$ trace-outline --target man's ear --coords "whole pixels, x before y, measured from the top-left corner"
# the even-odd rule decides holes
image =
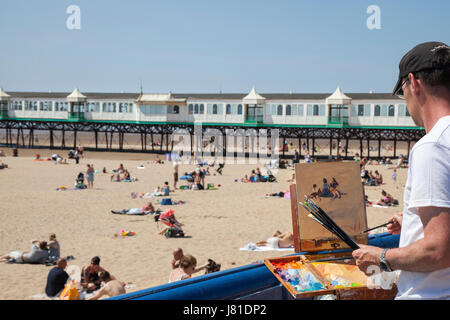
[[[415,74],[409,73],[408,77],[409,79],[410,84],[410,88],[411,92],[415,95],[418,95],[420,92],[422,86],[422,82],[413,75]]]

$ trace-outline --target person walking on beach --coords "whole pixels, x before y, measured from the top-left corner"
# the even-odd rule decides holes
[[[87,164],[87,169],[86,174],[88,185],[88,189],[92,189],[93,188],[94,176],[95,171],[94,169],[94,165],[92,164]]]
[[[450,49],[447,44],[439,42],[428,42],[417,45],[402,58],[399,65],[399,78],[393,93],[406,100],[408,110],[416,125],[425,128],[426,135],[417,142],[410,152],[408,174],[404,195],[404,207],[402,216],[395,216],[389,221],[393,224],[387,229],[392,233],[400,233],[399,248],[385,249],[363,245],[357,250],[353,251],[353,255],[360,270],[369,274],[368,266],[378,265],[384,271],[400,270],[397,283],[398,293],[396,299],[450,299],[450,147]]]
[[[179,165],[177,161],[174,161],[173,165],[174,173],[173,171],[174,185],[174,190],[178,189],[177,188],[178,175],[178,171]]]

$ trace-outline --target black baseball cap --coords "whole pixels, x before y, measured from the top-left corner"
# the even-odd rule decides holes
[[[437,63],[433,56],[436,51],[441,50],[450,50],[450,47],[446,44],[442,42],[426,42],[420,44],[416,46],[403,56],[399,64],[399,75],[398,80],[394,88],[393,95],[399,90],[402,84],[402,79],[411,73],[427,70],[440,69],[450,68],[450,65],[447,60],[447,64],[441,64]]]

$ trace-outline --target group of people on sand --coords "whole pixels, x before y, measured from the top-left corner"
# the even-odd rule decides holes
[[[51,158],[54,162],[56,164],[69,164],[68,160],[64,158],[63,158],[58,154],[53,154],[51,157]]]
[[[382,196],[378,202],[376,203],[377,205],[386,206],[398,205],[398,200],[394,199],[394,197],[390,194],[385,191],[386,190],[382,190],[381,193]]]
[[[0,257],[0,262],[27,264],[45,264],[49,266],[54,265],[54,267],[48,272],[45,290],[46,295],[50,298],[55,298],[59,297],[69,281],[71,281],[69,274],[65,270],[69,260],[74,258],[71,255],[65,258],[60,256],[60,245],[56,238],[56,234],[50,234],[48,241],[31,240],[31,249],[29,252],[15,251]],[[82,268],[80,277],[79,290],[91,295],[87,300],[95,300],[100,298],[105,295],[112,297],[113,296],[125,293],[125,283],[118,280],[100,265],[100,258],[97,256],[92,258],[90,264]]]
[[[271,173],[269,169],[267,169],[267,175],[263,175],[259,167],[257,168],[252,170],[250,174],[250,175],[245,174],[243,178],[241,178],[241,182],[247,183],[266,182],[274,182],[275,178]]]
[[[375,186],[382,185],[383,183],[383,176],[377,171],[379,170],[375,170],[374,173],[370,170],[362,169],[361,172],[361,176],[362,182],[364,185],[371,186]]]
[[[19,251],[13,251],[8,254],[4,255],[0,257],[0,262],[27,264],[44,264],[51,265],[55,263],[60,257],[60,246],[55,234],[50,234],[48,241],[32,240],[31,243],[31,248],[29,252]]]
[[[187,279],[191,278],[194,273],[198,273],[199,271],[206,270],[205,273],[210,273],[220,271],[221,264],[217,264],[212,260],[208,258],[208,262],[198,267],[197,266],[197,259],[193,256],[188,254],[184,255],[182,248],[178,248],[173,251],[172,268],[169,278],[169,283],[173,282]]]
[[[188,184],[188,188],[191,190],[204,190],[205,188],[205,180],[206,172],[210,172],[202,170],[199,166],[196,169],[190,172],[185,172],[185,174],[186,180]]]
[[[133,179],[130,174],[130,172],[126,169],[124,168],[123,164],[120,164],[118,168],[115,170],[113,170],[113,174],[111,175],[110,180],[112,182],[129,182],[134,181],[137,179]]]
[[[322,189],[315,184],[313,184],[312,191],[310,195],[308,196],[312,199],[316,199],[320,200],[322,197],[326,197],[334,199],[341,198],[343,194],[338,188],[339,184],[333,176],[330,183],[326,178],[323,178],[323,185]]]
[[[125,283],[119,280],[102,267],[100,265],[100,258],[96,256],[91,259],[90,264],[83,267],[81,271],[79,286],[78,285],[80,291],[87,294],[87,300],[96,300],[106,296],[111,297],[126,293],[125,287]],[[48,274],[45,289],[46,295],[50,298],[56,298],[60,297],[67,283],[72,280],[69,275],[65,270],[67,266],[67,259],[63,258],[57,259],[57,264]]]

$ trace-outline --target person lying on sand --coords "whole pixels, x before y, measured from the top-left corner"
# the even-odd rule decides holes
[[[31,252],[25,253],[22,251],[14,251],[7,255],[0,257],[0,262],[8,262],[6,261],[18,263],[43,264],[48,259],[47,242],[45,241],[31,240]]]
[[[268,246],[274,248],[288,248],[293,246],[294,245],[294,241],[293,234],[290,232],[282,233],[278,230],[276,230],[272,236],[272,237],[267,239],[267,240],[257,242],[256,245],[259,246]]]
[[[111,210],[111,213],[116,214],[151,214],[155,212],[156,211],[151,201],[141,208],[138,208],[124,209],[121,211],[117,211]]]
[[[99,279],[106,284],[91,297],[87,299],[90,300],[97,300],[103,296],[106,295],[110,297],[117,296],[117,295],[126,294],[125,285],[127,285],[123,282],[112,278],[108,271],[103,271],[99,273]]]

